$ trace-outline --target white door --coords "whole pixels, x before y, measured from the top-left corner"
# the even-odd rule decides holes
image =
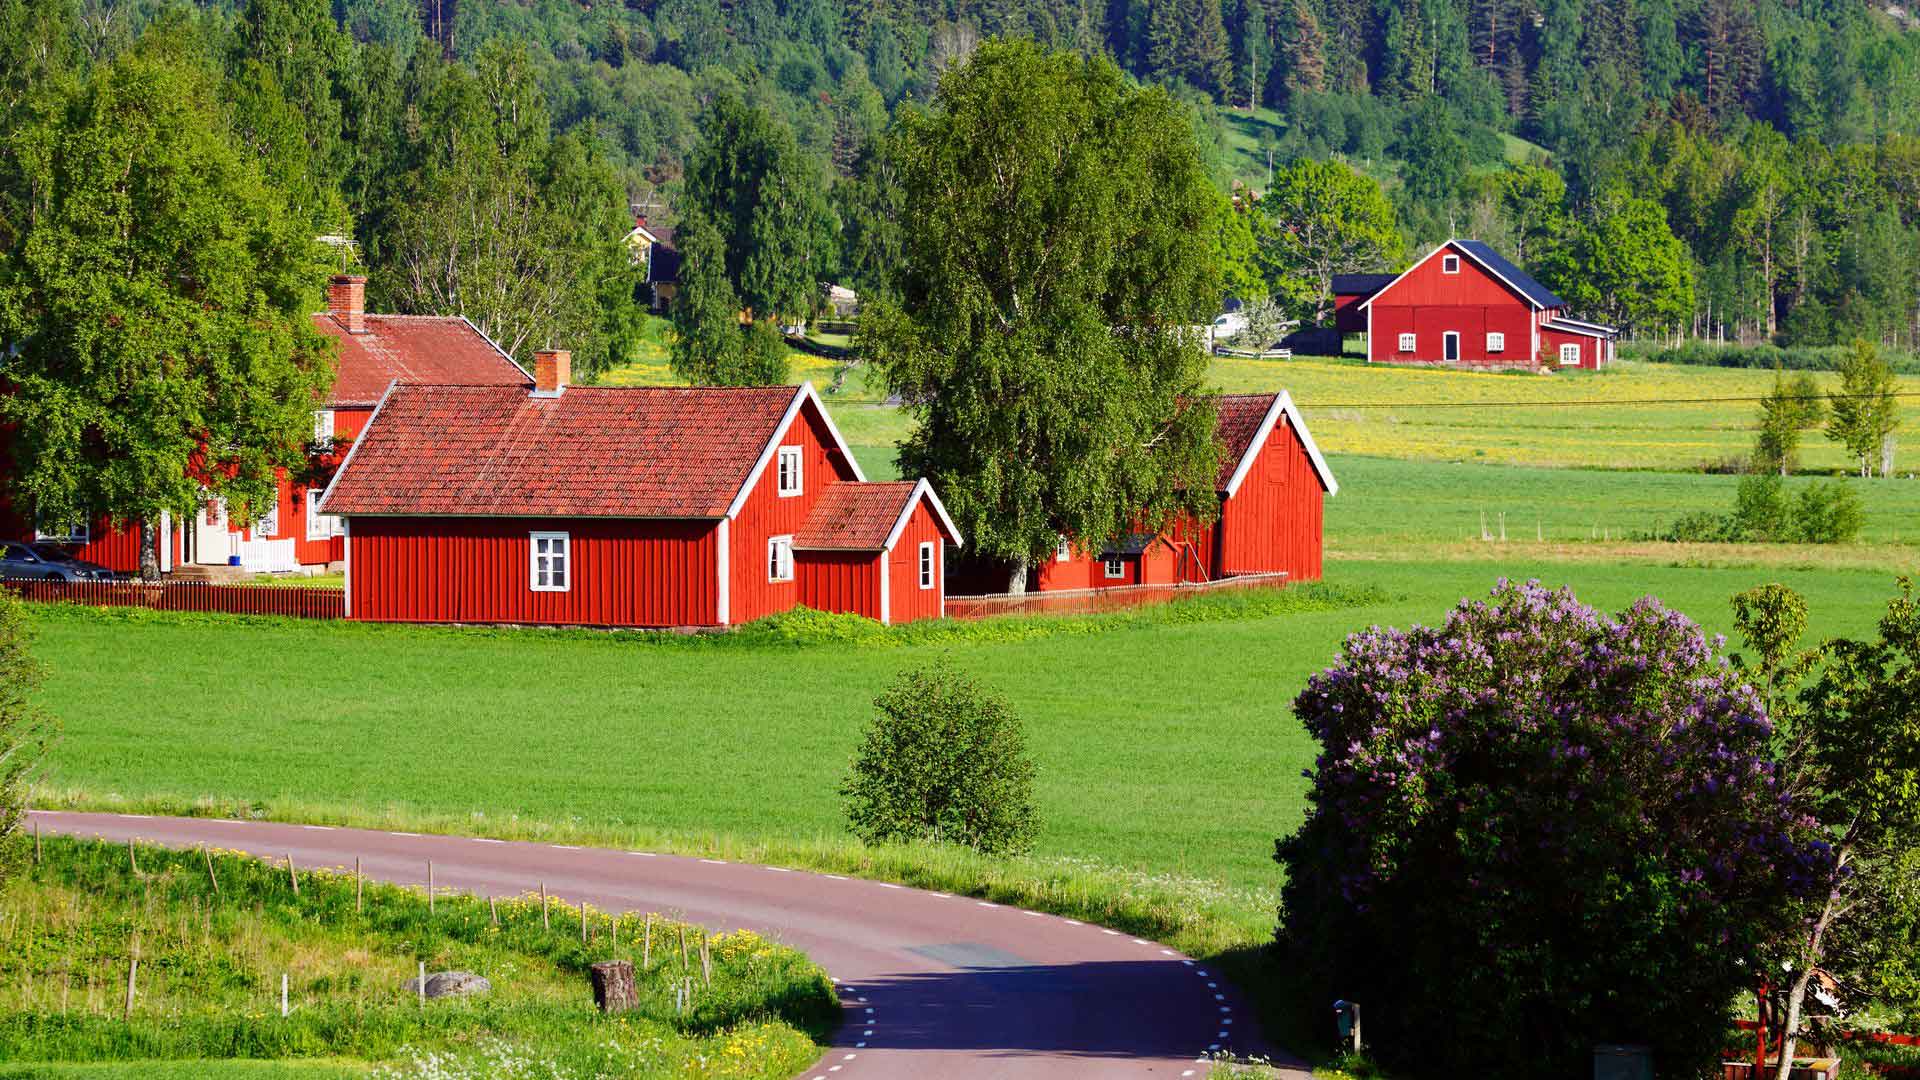
[[[230,555],[234,554],[233,535],[229,530],[224,505],[220,500],[212,500],[204,504],[194,518],[193,562],[207,565],[226,565]]]

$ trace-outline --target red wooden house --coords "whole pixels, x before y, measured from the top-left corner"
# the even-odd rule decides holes
[[[1040,564],[1030,586],[1039,591],[1208,581],[1224,577],[1260,573],[1285,573],[1293,580],[1317,580],[1322,574],[1323,499],[1339,488],[1290,395],[1284,393],[1224,395],[1217,398],[1217,436],[1221,445],[1217,518],[1205,527],[1190,522],[1161,534],[1135,534],[1094,550],[1063,537],[1053,558]]]
[[[189,522],[162,517],[158,558],[163,572],[196,566],[225,566],[235,559],[248,571],[292,571],[321,568],[344,560],[344,543],[336,521],[309,511],[322,486],[367,422],[385,389],[395,380],[529,387],[532,378],[503,350],[462,317],[368,314],[364,309],[364,276],[339,274],[329,281],[328,310],[310,317],[315,330],[337,342],[335,378],[327,396],[317,404],[306,477],[281,474],[277,504],[247,528],[231,522],[222,503],[212,500]],[[22,517],[5,523],[6,538],[33,538],[61,544],[80,558],[126,573],[140,569],[138,523],[116,526],[104,517],[87,524],[55,528]]]
[[[1340,274],[1334,280],[1336,326],[1342,333],[1365,333],[1369,360],[1378,363],[1431,363],[1476,366],[1532,366],[1598,369],[1613,360],[1616,329],[1569,317],[1563,300],[1483,242],[1457,239],[1444,243],[1400,275]]]
[[[811,386],[748,388],[570,388],[568,353],[537,353],[534,387],[395,383],[390,387],[320,503],[323,512],[344,519],[348,616],[366,620],[657,627],[732,626],[801,605],[899,622],[943,614],[945,547],[961,537],[925,481],[869,484]]]

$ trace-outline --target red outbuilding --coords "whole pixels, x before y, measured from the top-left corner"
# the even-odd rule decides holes
[[[344,520],[348,616],[366,620],[656,627],[727,626],[805,605],[895,623],[943,613],[945,548],[962,540],[931,487],[921,482],[869,483],[811,386],[746,388],[613,388],[568,386],[569,354],[542,352],[532,387],[395,383],[390,387],[320,503],[322,512]]]
[[[1038,591],[1199,582],[1250,574],[1286,573],[1291,580],[1316,580],[1322,576],[1323,499],[1339,488],[1289,393],[1281,393],[1225,395],[1215,398],[1220,456],[1218,517],[1208,525],[1186,522],[1162,534],[1137,533],[1096,548],[1062,538],[1053,558],[1039,565],[1030,586]]]
[[[1616,329],[1567,316],[1565,301],[1481,241],[1448,240],[1400,275],[1338,274],[1333,282],[1337,328],[1343,333],[1365,333],[1370,362],[1598,369],[1613,360]]]

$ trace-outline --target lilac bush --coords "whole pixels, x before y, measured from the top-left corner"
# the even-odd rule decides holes
[[[1287,872],[1279,939],[1312,995],[1361,1001],[1375,1054],[1413,1073],[1440,1076],[1567,1076],[1587,1074],[1594,1043],[1625,1042],[1653,1045],[1662,1077],[1704,1074],[1722,1048],[1730,1002],[1752,983],[1762,945],[1783,933],[1829,858],[1809,820],[1782,787],[1769,723],[1759,698],[1690,620],[1648,597],[1613,618],[1601,616],[1564,591],[1500,581],[1487,601],[1463,601],[1439,628],[1373,629],[1349,637],[1335,666],[1311,679],[1294,710],[1324,749],[1312,770],[1309,818],[1275,853]]]

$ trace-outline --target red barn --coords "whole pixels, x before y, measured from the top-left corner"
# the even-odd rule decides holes
[[[1338,275],[1334,280],[1336,324],[1342,332],[1365,332],[1369,361],[1379,363],[1431,363],[1476,366],[1532,366],[1598,369],[1613,360],[1616,329],[1566,316],[1564,301],[1483,242],[1457,239],[1444,243],[1400,275]]]
[[[1225,395],[1216,398],[1217,434],[1221,446],[1217,518],[1205,527],[1189,522],[1162,534],[1133,534],[1096,551],[1062,537],[1054,558],[1039,565],[1031,585],[1037,591],[1205,581],[1235,575],[1284,572],[1293,580],[1316,580],[1322,576],[1323,499],[1339,487],[1289,394],[1284,393]]]
[[[568,386],[568,353],[538,353],[534,387],[396,384],[390,388],[321,501],[322,512],[345,519],[347,613],[366,620],[662,627],[735,625],[802,605],[899,622],[943,614],[945,547],[962,539],[927,483],[868,483],[811,386],[747,388],[609,388]]]
[[[325,482],[367,422],[385,389],[395,380],[528,387],[532,380],[513,358],[462,317],[367,314],[364,308],[365,277],[339,274],[329,281],[328,311],[310,316],[315,330],[337,342],[335,378],[327,396],[315,405],[313,436],[305,478],[281,473],[276,505],[245,529],[231,521],[219,500],[209,502],[189,521],[161,520],[158,558],[163,572],[197,566],[226,566],[236,557],[247,571],[293,571],[343,562],[345,544],[335,520],[309,511]],[[133,522],[116,527],[105,517],[69,527],[54,527],[0,510],[0,536],[56,542],[80,558],[123,572],[136,572],[140,564],[139,525]]]

